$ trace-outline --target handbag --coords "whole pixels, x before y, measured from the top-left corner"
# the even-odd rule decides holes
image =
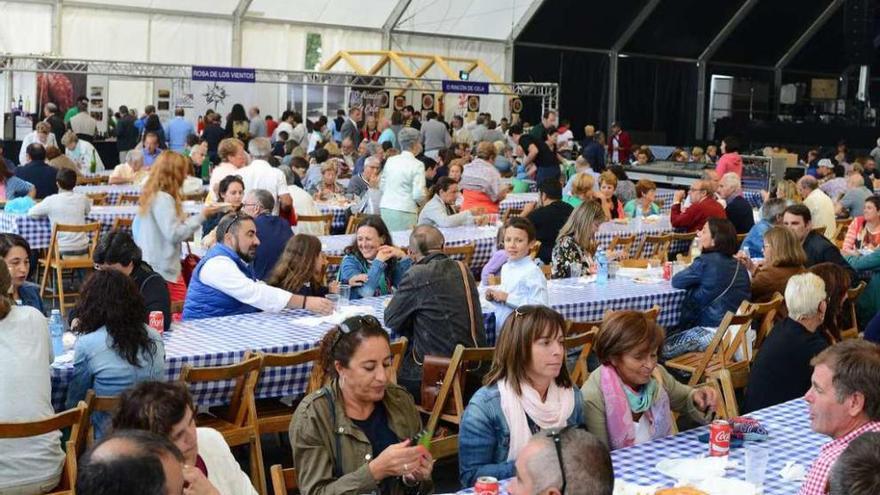
[[[418,361],[413,346],[412,355],[415,363],[422,366],[422,379],[420,391],[420,405],[427,410],[433,410],[451,360],[449,357],[426,355],[422,363]],[[460,269],[465,288],[471,332],[474,347],[478,347],[476,336],[476,330],[477,324],[474,306],[471,296],[471,285],[464,265],[461,261],[456,261]],[[469,384],[479,386],[479,377],[469,369],[467,373],[457,373],[460,387],[464,391]],[[441,413],[454,415],[456,413],[454,401],[447,401]],[[467,377],[472,379],[466,381]]]
[[[189,286],[191,278],[196,267],[202,258],[192,253],[190,243],[186,242],[187,255],[181,260],[181,272],[186,285]]]

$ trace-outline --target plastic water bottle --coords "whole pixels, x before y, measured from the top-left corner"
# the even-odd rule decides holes
[[[63,339],[64,329],[64,323],[59,309],[52,309],[48,325],[53,354],[56,358],[64,353]]]
[[[607,284],[609,276],[609,268],[608,259],[606,254],[604,250],[599,250],[596,256],[596,261],[598,266],[597,277],[596,282],[601,285]]]
[[[743,245],[741,249],[741,250],[746,258],[750,258],[750,250],[748,246]]]

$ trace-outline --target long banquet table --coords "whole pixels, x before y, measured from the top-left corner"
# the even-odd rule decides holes
[[[179,322],[175,322],[163,337],[166,355],[166,380],[178,380],[183,365],[190,364],[197,367],[227,365],[239,361],[247,350],[277,353],[296,352],[312,348],[332,325],[329,321],[319,321],[310,313],[304,310],[289,310],[279,313],[262,313]],[[567,279],[549,281],[550,305],[568,319],[580,321],[600,320],[606,309],[647,309],[656,304],[661,304],[660,324],[677,325],[684,292],[673,288],[666,282],[644,285],[625,279],[610,280],[607,286]],[[258,398],[282,397],[301,394],[306,390],[311,364],[298,367],[272,369],[261,378],[256,394]],[[61,410],[73,371],[71,351],[57,359],[52,368],[52,401],[57,410]],[[192,389],[196,402],[202,405],[222,404],[228,400],[231,383],[196,384]],[[385,303],[391,296],[354,300],[351,305],[363,307],[383,322]],[[482,311],[487,324],[487,341],[494,346],[496,335],[491,305],[484,302]],[[392,339],[398,337],[392,332]]]
[[[754,443],[768,450],[769,458],[763,489],[763,495],[792,495],[798,493],[801,481],[787,481],[778,474],[788,461],[794,461],[808,470],[823,444],[829,441],[829,437],[811,431],[806,402],[801,398],[780,404],[747,414],[757,419],[769,430],[769,437],[766,441]],[[698,440],[698,436],[706,432],[709,428],[705,426],[631,447],[612,451],[611,456],[615,479],[644,486],[671,487],[677,481],[660,473],[655,467],[661,460],[679,458],[695,458],[707,453],[708,445]],[[734,465],[726,470],[725,477],[745,480],[745,448],[733,448],[730,452],[730,459]],[[508,480],[503,480],[499,494],[506,495]],[[460,495],[470,495],[474,493],[472,487],[459,492]]]

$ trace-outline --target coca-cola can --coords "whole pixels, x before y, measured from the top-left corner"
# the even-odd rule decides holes
[[[496,478],[488,476],[484,476],[477,479],[474,486],[474,495],[498,495],[500,488],[499,482]]]
[[[663,263],[662,268],[662,278],[667,281],[671,280],[672,276],[673,268],[672,262],[667,261]]]
[[[164,332],[164,315],[162,311],[151,311],[149,314],[148,323],[150,327],[154,329],[161,334]]]
[[[710,424],[709,435],[709,456],[726,456],[729,452],[732,427],[727,421],[721,420],[715,420]]]

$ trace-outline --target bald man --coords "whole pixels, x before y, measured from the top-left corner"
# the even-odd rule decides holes
[[[468,267],[450,258],[443,252],[445,241],[442,233],[436,227],[421,225],[413,230],[410,237],[409,251],[415,262],[404,277],[384,313],[386,326],[409,339],[409,346],[397,382],[407,388],[418,401],[421,394],[422,367],[415,361],[422,363],[426,355],[450,357],[455,347],[460,343],[466,347],[485,346],[486,340],[476,283]]]

